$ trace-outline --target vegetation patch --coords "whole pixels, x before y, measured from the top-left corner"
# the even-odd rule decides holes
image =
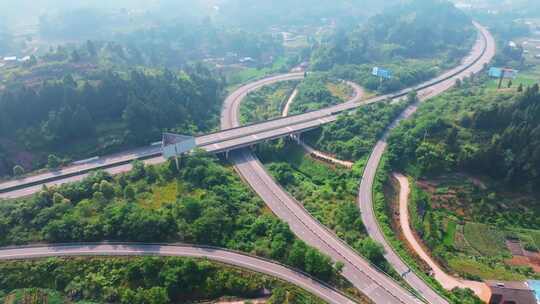
[[[506,245],[507,238],[517,239],[522,247],[536,250],[535,234],[540,228],[540,204],[535,189],[537,174],[531,169],[537,159],[523,153],[533,153],[537,149],[534,132],[538,125],[537,104],[540,99],[537,85],[496,92],[489,88],[489,82],[483,75],[457,84],[458,88],[422,104],[412,119],[402,122],[390,135],[388,156],[392,170],[403,171],[416,178],[411,199],[411,206],[415,211],[412,217],[412,225],[436,259],[450,272],[472,279],[507,279],[539,276],[531,268],[533,262],[518,265],[508,260],[512,257]]]
[[[113,177],[102,172],[97,172],[80,182],[64,185],[58,188],[46,188],[30,198],[1,202],[0,211],[0,245],[24,244],[38,242],[73,242],[94,241],[183,242],[224,247],[242,251],[273,259],[306,271],[323,280],[339,282],[339,271],[329,258],[296,238],[285,223],[263,209],[263,202],[249,190],[232,170],[221,165],[215,157],[202,152],[198,152],[183,159],[181,171],[177,171],[174,161],[157,166],[145,166],[137,161],[130,172]]]
[[[508,253],[505,243],[505,234],[496,229],[494,229],[487,225],[478,223],[466,223],[464,227],[464,232],[467,242],[479,252],[483,255],[490,256],[504,255]]]
[[[298,83],[297,81],[287,81],[285,82],[279,82],[275,84],[265,86],[248,94],[246,98],[242,102],[240,109],[240,122],[243,124],[259,122],[264,121],[281,116],[283,107],[294,89]]]
[[[360,107],[351,114],[344,114],[339,116],[336,122],[326,125],[319,129],[306,133],[305,137],[305,141],[317,149],[336,155],[339,159],[348,160],[357,160],[367,157],[376,142],[384,132],[389,124],[404,110],[406,106],[416,100],[415,96],[411,95],[406,102],[394,103],[388,102],[380,102]]]
[[[447,224],[446,230],[443,241],[446,246],[453,246],[454,244],[455,234],[456,236],[457,223],[453,221],[449,221]]]
[[[310,74],[298,85],[298,94],[295,99],[290,108],[290,114],[298,114],[320,109],[347,101],[348,99],[345,93],[348,87],[347,85],[342,83],[338,80],[330,77],[326,74]],[[334,92],[330,89],[333,88]]]
[[[140,70],[133,70],[127,75],[110,71],[104,71],[90,78],[75,79],[70,75],[48,81],[38,88],[15,86],[0,94],[0,148],[5,156],[0,161],[0,176],[15,174],[10,169],[19,164],[26,172],[43,167],[46,163],[50,167],[57,166],[70,161],[109,153],[121,149],[148,144],[159,140],[163,130],[186,134],[209,131],[216,127],[221,107],[219,100],[223,97],[222,82],[209,71],[201,66],[190,71],[174,73],[165,69],[151,75]],[[47,161],[50,154],[62,159],[53,165]],[[25,153],[32,155],[32,161],[26,161],[20,154]],[[100,79],[96,83],[93,79]]]
[[[332,166],[313,159],[306,154],[300,146],[290,143],[279,142],[273,145],[268,144],[259,148],[257,153],[274,178],[306,208],[308,212],[324,225],[335,232],[337,236],[342,239],[358,252],[384,271],[393,275],[397,278],[399,277],[384,258],[382,247],[371,239],[366,234],[356,202],[356,198],[358,183],[365,164],[365,160],[358,161],[351,171],[345,168]]]
[[[465,278],[476,279],[480,278],[485,279],[513,281],[521,281],[526,280],[527,276],[510,271],[509,272],[507,267],[500,265],[490,266],[486,264],[486,261],[480,261],[473,259],[460,256],[448,260],[449,267]]]
[[[224,296],[233,296],[245,298],[259,297],[269,290],[272,294],[267,303],[279,303],[318,304],[324,302],[314,296],[294,286],[263,275],[203,260],[171,257],[166,258],[148,257],[138,258],[74,258],[70,259],[52,258],[44,260],[0,262],[0,291],[4,292],[5,296],[0,296],[0,302],[7,304],[47,303],[63,304],[68,303],[80,304],[93,302],[104,303],[149,304],[184,303],[206,300],[214,300]]]

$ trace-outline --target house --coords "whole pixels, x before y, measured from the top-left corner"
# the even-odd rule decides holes
[[[256,61],[251,57],[243,57],[245,58],[240,58],[239,61],[241,63],[253,63]]]
[[[537,304],[537,303],[534,291],[524,282],[515,282],[493,281],[486,281],[490,289],[492,294],[490,299],[489,304]]]

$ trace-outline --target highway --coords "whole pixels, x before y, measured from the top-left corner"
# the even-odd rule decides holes
[[[432,80],[411,89],[402,91],[397,94],[382,96],[360,102],[360,96],[356,96],[351,101],[324,109],[303,114],[281,118],[245,127],[239,127],[238,118],[238,109],[243,98],[251,91],[274,82],[302,78],[303,74],[286,74],[265,79],[241,87],[229,96],[224,103],[221,128],[228,130],[205,135],[197,138],[198,145],[208,151],[214,152],[225,148],[230,149],[248,145],[264,140],[298,132],[334,121],[339,113],[354,109],[363,104],[375,102],[389,98],[399,98],[411,90],[418,90],[419,96],[430,97],[440,93],[454,85],[456,79],[480,71],[492,56],[490,49],[490,35],[485,29],[478,27],[483,34],[476,43],[470,55],[457,67]],[[422,302],[371,265],[330,231],[310,216],[308,212],[270,177],[264,168],[248,149],[239,149],[231,152],[231,158],[240,174],[278,216],[288,223],[297,236],[336,260],[344,263],[343,275],[356,287],[376,303],[418,303]],[[97,161],[39,175],[0,185],[1,198],[23,196],[38,191],[43,184],[58,184],[82,179],[90,170],[98,168],[114,173],[124,172],[131,169],[129,162],[135,159],[143,159],[151,164],[165,161],[158,155],[159,147],[150,147],[102,158]],[[372,210],[365,196],[367,192],[362,188],[368,187],[370,175],[374,171],[372,166],[377,164],[378,151],[382,148],[377,144],[361,184],[359,198],[363,219],[366,208]],[[418,288],[426,284],[405,278],[431,303],[446,303],[437,299],[429,300],[431,289]],[[377,223],[366,223],[369,233],[375,235],[378,230]],[[403,116],[410,115],[411,109],[407,109]],[[384,244],[384,240],[373,237]],[[387,255],[394,251],[387,249]],[[390,262],[399,266],[395,260]]]
[[[398,125],[400,121],[409,118],[417,109],[418,103],[410,106],[393,122],[381,140],[378,141],[371,154],[367,164],[359,187],[358,200],[358,204],[361,211],[362,220],[370,237],[383,245],[386,253],[385,256],[388,262],[400,273],[408,273],[404,277],[408,284],[427,299],[429,303],[447,303],[447,301],[440,296],[434,291],[421,279],[413,272],[409,272],[409,268],[386,240],[379,225],[374,212],[373,203],[373,195],[372,191],[377,169],[387,145],[386,141],[390,131]],[[481,71],[486,63],[490,62],[495,54],[495,41],[489,32],[485,28],[479,27],[486,40],[486,47],[485,52],[481,59],[475,64],[465,73],[461,74],[457,77],[461,78],[468,75],[472,72],[477,73]],[[455,82],[455,80],[441,83],[433,90],[424,94],[419,94],[421,101],[431,98],[441,93],[451,87]]]
[[[357,288],[376,303],[417,303],[421,301],[371,265],[329,230],[316,220],[267,173],[264,167],[248,149],[243,149],[232,152],[231,157],[236,169],[243,178],[265,202],[277,216],[288,223],[295,234],[307,243],[328,255],[336,261],[341,261],[345,265],[343,275]],[[429,87],[419,90],[417,95],[427,98],[437,95],[452,87],[455,83],[456,79],[465,77],[482,70],[485,64],[492,59],[494,52],[494,46],[492,38],[487,30],[477,25],[480,35],[469,56],[463,60],[461,65],[427,83]],[[432,290],[427,284],[413,274],[404,278],[428,303],[448,303],[445,299]],[[236,99],[227,99],[226,105],[228,116],[222,116],[222,129],[234,128],[239,126],[239,119],[238,115],[240,102]],[[367,187],[370,195],[374,176],[374,172],[370,183],[366,183],[363,177],[359,197],[362,213],[367,212],[364,201]],[[371,236],[375,230],[380,231],[374,216],[363,216],[363,218],[375,220],[365,223]],[[350,103],[345,103],[331,108],[351,109],[355,107]],[[398,271],[402,270],[396,261],[390,261]],[[402,116],[412,115],[409,107]],[[387,256],[393,252],[386,243]],[[385,245],[385,239],[374,238]],[[331,114],[327,119],[335,118],[338,114]],[[369,176],[369,166],[365,173]],[[405,267],[403,274],[409,269]],[[393,125],[397,125],[399,118]],[[371,206],[370,212],[374,213]]]
[[[301,272],[268,260],[227,250],[208,247],[169,245],[135,244],[123,243],[112,243],[110,244],[89,244],[55,245],[36,247],[26,247],[0,248],[0,260],[13,260],[34,259],[52,257],[101,256],[165,256],[203,258],[247,269],[283,280],[302,288],[329,303],[336,304],[351,304],[355,303],[345,295],[333,288]]]
[[[115,174],[129,171],[131,167],[131,162],[138,159],[150,164],[156,164],[166,161],[161,155],[161,146],[150,146],[107,156],[84,163],[70,166],[54,171],[50,171],[18,179],[0,183],[0,198],[15,198],[29,195],[40,190],[43,185],[52,186],[80,180],[87,176],[89,172],[100,169]],[[229,128],[225,130],[196,137],[196,142],[198,147],[212,153],[216,153],[249,146],[264,141],[282,137],[292,133],[305,131],[336,120],[338,115],[331,115],[340,109],[331,108],[267,121],[242,127]],[[304,77],[304,73],[293,73],[266,78],[243,86],[228,96],[222,109],[222,118],[229,117],[231,109],[238,109],[234,105],[238,104],[249,92],[273,83],[289,80],[298,80]],[[358,93],[362,90],[358,85],[350,83],[356,93],[352,99],[341,105],[356,107],[362,104],[361,100],[362,94]]]
[[[350,83],[356,93],[352,99],[344,103],[302,114],[288,116],[246,126],[237,126],[220,131],[196,137],[196,142],[198,147],[212,153],[227,151],[250,146],[257,143],[316,128],[321,125],[335,121],[340,113],[352,110],[362,105],[403,96],[412,90],[420,90],[426,87],[441,87],[437,83],[463,70],[465,66],[478,58],[477,54],[481,51],[481,45],[477,44],[471,55],[466,58],[463,64],[431,80],[409,89],[393,94],[375,97],[368,100],[362,100],[361,88],[357,84]],[[30,195],[40,190],[43,185],[52,186],[83,179],[91,171],[99,169],[104,170],[113,174],[129,171],[133,160],[139,159],[153,164],[165,161],[161,156],[161,146],[149,146],[125,152],[102,157],[85,163],[73,165],[54,171],[50,171],[18,179],[0,183],[0,198],[13,198]],[[292,73],[267,78],[242,86],[227,97],[222,110],[222,121],[228,119],[231,115],[230,111],[239,109],[236,105],[250,92],[263,86],[282,81],[303,79],[304,73]],[[233,125],[230,121],[228,125]]]

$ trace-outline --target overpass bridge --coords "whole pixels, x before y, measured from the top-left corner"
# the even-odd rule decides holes
[[[391,94],[379,96],[366,100],[361,100],[360,88],[356,83],[348,82],[355,92],[354,96],[347,102],[321,109],[301,114],[278,118],[248,125],[238,126],[238,106],[247,94],[264,86],[283,81],[292,80],[298,80],[304,77],[304,73],[293,73],[269,77],[244,85],[233,92],[224,103],[222,111],[222,122],[226,122],[232,128],[195,137],[196,147],[211,153],[223,153],[254,145],[258,143],[291,135],[296,135],[335,121],[339,115],[355,109],[366,104],[401,98],[414,90],[421,96],[449,88],[449,80],[465,73],[481,59],[485,52],[486,30],[482,28],[479,33],[478,40],[469,56],[463,59],[461,64],[437,77],[414,87]],[[134,160],[142,160],[151,164],[161,163],[165,161],[162,155],[162,146],[149,146],[125,152],[102,157],[86,162],[74,164],[55,171],[50,171],[18,179],[0,183],[0,198],[13,198],[25,196],[39,191],[43,185],[53,186],[82,179],[92,171],[99,170],[106,170],[113,174],[129,171]]]
[[[248,149],[238,149],[244,146],[270,139],[291,134],[296,134],[334,120],[341,113],[352,110],[361,105],[389,98],[394,99],[402,97],[412,90],[418,91],[420,97],[430,97],[443,92],[452,86],[456,80],[481,71],[486,63],[490,61],[494,52],[494,44],[485,28],[479,27],[481,34],[470,56],[464,59],[460,66],[422,85],[391,95],[383,96],[361,102],[352,100],[343,104],[312,112],[287,118],[293,119],[279,119],[244,127],[239,127],[237,112],[242,99],[249,91],[272,82],[287,80],[286,77],[298,77],[291,74],[268,78],[240,88],[229,97],[224,104],[222,125],[226,130],[194,138],[194,145],[211,152],[217,153],[237,149],[231,156],[232,161],[240,174],[260,196],[276,215],[289,224],[294,233],[307,243],[328,255],[335,261],[344,262],[343,274],[356,288],[376,303],[405,303],[409,304],[424,303],[445,304],[449,302],[436,293],[420,279],[411,279],[411,275],[404,278],[417,292],[413,294],[403,288],[375,268],[329,230],[317,221],[296,201],[275,183]],[[56,172],[49,172],[12,182],[13,190],[6,190],[6,184],[0,184],[0,197],[14,197],[26,195],[39,190],[42,185],[53,185],[81,179],[93,168],[104,169],[113,174],[131,170],[130,162],[135,159],[143,159],[148,163],[158,163],[165,160],[161,155],[161,147],[150,147],[85,162],[78,162],[77,166],[69,167]],[[115,253],[107,251],[108,255]],[[234,264],[240,263],[235,259]]]

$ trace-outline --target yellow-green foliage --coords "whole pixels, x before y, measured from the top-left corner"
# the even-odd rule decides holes
[[[479,277],[483,279],[503,280],[507,281],[520,280],[526,279],[526,277],[509,270],[501,264],[496,264],[493,268],[487,265],[478,261],[461,256],[450,259],[448,262],[450,268],[457,272],[457,273],[471,275]]]
[[[509,253],[505,245],[505,234],[501,231],[484,224],[476,223],[466,223],[464,229],[464,233],[465,237],[469,244],[473,247],[483,255],[490,256],[498,256],[502,254]]]

